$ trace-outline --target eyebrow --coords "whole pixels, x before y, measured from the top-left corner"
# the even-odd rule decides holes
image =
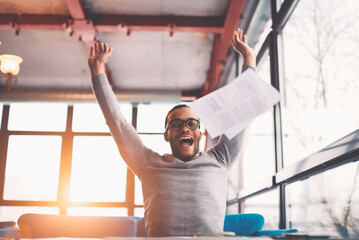
[[[170,122],[176,120],[184,121],[191,120],[195,120],[199,121],[199,119],[194,118],[190,118],[183,120],[178,118],[174,118],[176,119],[173,119],[167,122]]]

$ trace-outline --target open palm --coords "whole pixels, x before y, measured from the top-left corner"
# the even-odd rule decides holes
[[[90,68],[91,74],[93,77],[97,75],[101,74],[105,72],[105,68],[104,66],[112,54],[113,50],[113,47],[109,48],[107,44],[99,42],[95,42],[93,47],[92,46],[90,50],[90,55],[88,59],[88,64]]]
[[[244,64],[254,67],[255,67],[255,63],[256,55],[254,50],[247,44],[247,40],[246,35],[244,35],[242,30],[238,28],[234,31],[232,39],[232,44],[234,48],[237,52],[243,56],[244,60]]]
[[[105,64],[108,60],[112,54],[113,48],[114,47],[108,47],[107,43],[96,42],[95,41],[94,46],[91,47],[90,51],[90,55],[88,59],[88,62],[90,66],[97,64]]]

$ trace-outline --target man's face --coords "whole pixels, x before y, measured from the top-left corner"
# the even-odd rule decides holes
[[[198,128],[194,130],[190,130],[184,123],[180,130],[175,130],[168,128],[164,135],[166,141],[170,143],[173,155],[178,158],[186,162],[196,155],[199,150],[199,142],[202,136],[202,134]],[[174,120],[174,119],[185,120],[192,118],[193,119],[198,119],[195,113],[188,107],[179,108],[174,110],[168,116],[168,122]]]

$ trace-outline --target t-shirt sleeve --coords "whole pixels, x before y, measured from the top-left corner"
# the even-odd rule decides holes
[[[118,101],[111,87],[105,74],[101,74],[92,78],[92,88],[98,102],[108,125],[111,133],[116,143],[122,157],[128,166],[135,174],[139,176],[147,161],[152,151],[145,147],[140,138],[137,132],[132,125],[127,122],[121,112]]]
[[[213,157],[219,162],[224,165],[230,168],[236,160],[238,156],[240,150],[240,146],[242,141],[244,130],[243,130],[231,139],[228,139],[225,135],[221,135],[217,144],[207,151],[207,153]]]

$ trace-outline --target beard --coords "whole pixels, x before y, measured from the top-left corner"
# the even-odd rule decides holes
[[[180,148],[175,143],[171,142],[170,143],[171,148],[172,152],[172,155],[181,160],[185,162],[186,162],[192,159],[197,153],[198,155],[199,149],[199,141],[194,141],[193,144],[193,151],[189,152],[182,152]]]

